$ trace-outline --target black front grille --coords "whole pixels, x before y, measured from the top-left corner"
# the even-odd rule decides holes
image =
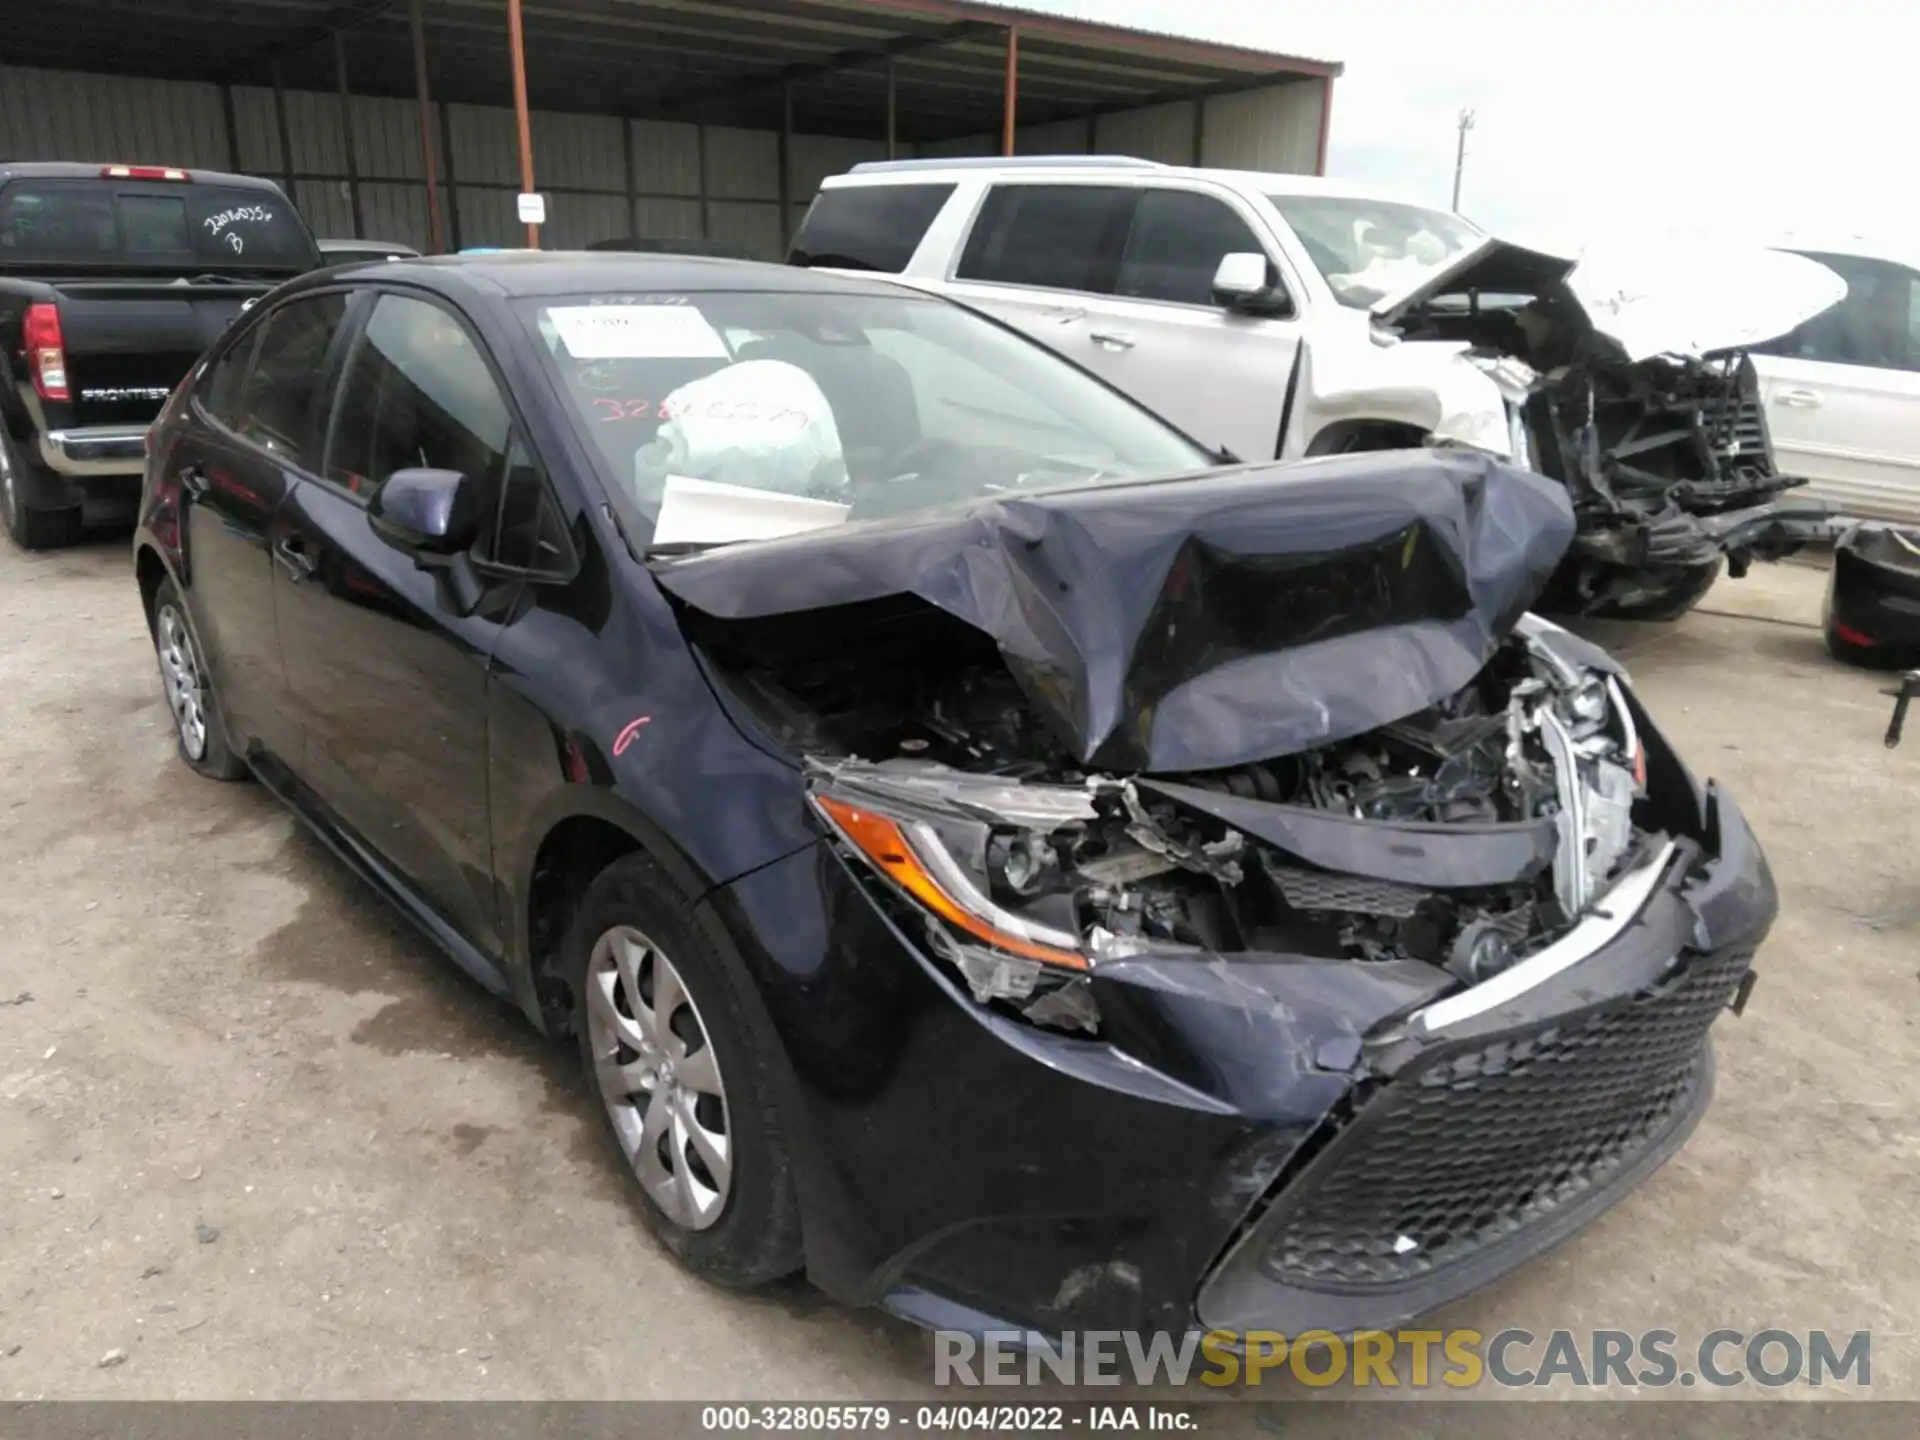
[[[1743,462],[1770,470],[1769,446],[1759,394],[1743,390],[1705,403],[1702,416],[1709,444],[1730,463]]]
[[[1469,1258],[1604,1187],[1686,1116],[1704,1078],[1706,1033],[1750,966],[1750,948],[1702,956],[1665,988],[1561,1025],[1437,1054],[1381,1087],[1282,1194],[1263,1228],[1269,1238],[1261,1266],[1270,1277],[1294,1288],[1351,1291],[1400,1286]]]

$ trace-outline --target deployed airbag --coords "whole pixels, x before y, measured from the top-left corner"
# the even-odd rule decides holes
[[[913,595],[992,637],[1020,688],[1069,753],[1091,766],[1154,772],[1198,771],[1272,757],[1360,734],[1428,707],[1466,686],[1540,591],[1573,537],[1574,519],[1563,487],[1474,451],[1361,453],[1292,465],[1245,466],[1192,477],[1013,496],[653,562],[657,581],[680,602],[718,621],[741,621]]]

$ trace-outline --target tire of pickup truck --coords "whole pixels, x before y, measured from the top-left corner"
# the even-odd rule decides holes
[[[224,781],[242,780],[251,774],[248,765],[232,752],[213,694],[212,685],[186,615],[186,607],[171,579],[162,582],[153,596],[150,623],[165,697],[174,726],[180,758],[194,771],[209,778]]]
[[[23,496],[26,460],[0,422],[0,516],[14,542],[24,550],[46,550],[72,545],[81,539],[83,532],[82,511],[78,506],[52,510],[29,507]]]

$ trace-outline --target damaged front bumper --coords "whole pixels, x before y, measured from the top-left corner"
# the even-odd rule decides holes
[[[1621,879],[1575,955],[1536,956],[1497,981],[1465,989],[1436,967],[1392,959],[1370,964],[1282,954],[1133,955],[1099,964],[1090,977],[1102,1020],[1097,1040],[1035,1025],[971,1001],[953,967],[924,944],[924,929],[830,844],[754,873],[715,898],[780,946],[794,1004],[771,1003],[799,1083],[799,1183],[812,1279],[840,1299],[879,1304],[920,1323],[979,1329],[1365,1329],[1391,1327],[1478,1288],[1594,1219],[1677,1148],[1704,1109],[1712,1086],[1708,1030],[1721,1009],[1744,1001],[1752,955],[1776,912],[1775,890],[1758,847],[1734,803],[1711,788],[1698,794],[1702,826]],[[768,922],[810,908],[829,917],[824,933],[798,934]],[[801,1016],[832,1014],[831,1033]]]
[[[1689,842],[1677,842],[1619,881],[1600,909],[1563,941],[1485,984],[1432,1003],[1368,1036],[1348,1099],[1302,1152],[1198,1292],[1197,1320],[1207,1328],[1353,1331],[1390,1328],[1471,1292],[1568,1237],[1614,1204],[1679,1148],[1706,1109],[1712,1090],[1711,1025],[1723,1008],[1742,1009],[1753,984],[1752,959],[1777,907],[1773,887],[1753,838],[1729,800],[1709,794],[1721,852],[1712,860]]]
[[[1753,562],[1783,559],[1807,545],[1833,540],[1850,522],[1821,501],[1775,498],[1737,508],[1698,514],[1671,505],[1656,515],[1640,519],[1624,513],[1601,520],[1588,519],[1576,536],[1543,608],[1566,613],[1646,619],[1677,619],[1701,599],[1718,577],[1723,564],[1732,578],[1744,577]]]
[[[1644,521],[1586,530],[1576,537],[1572,552],[1614,565],[1632,567],[1711,566],[1725,555],[1734,576],[1740,576],[1754,559],[1780,559],[1807,544],[1834,539],[1851,523],[1822,501],[1775,498],[1766,502],[1699,516],[1676,508]]]

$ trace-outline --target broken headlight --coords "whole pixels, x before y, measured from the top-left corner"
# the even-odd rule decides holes
[[[1012,1001],[1033,1019],[1070,1028],[1093,1029],[1094,1012],[1083,982],[1095,958],[1079,932],[1074,886],[1062,870],[1060,850],[1075,843],[1097,814],[1091,791],[1080,788],[1023,784],[926,765],[878,766],[844,762],[814,767],[811,802],[830,828],[865,865],[925,915],[930,949],[957,968],[976,1001]]]

